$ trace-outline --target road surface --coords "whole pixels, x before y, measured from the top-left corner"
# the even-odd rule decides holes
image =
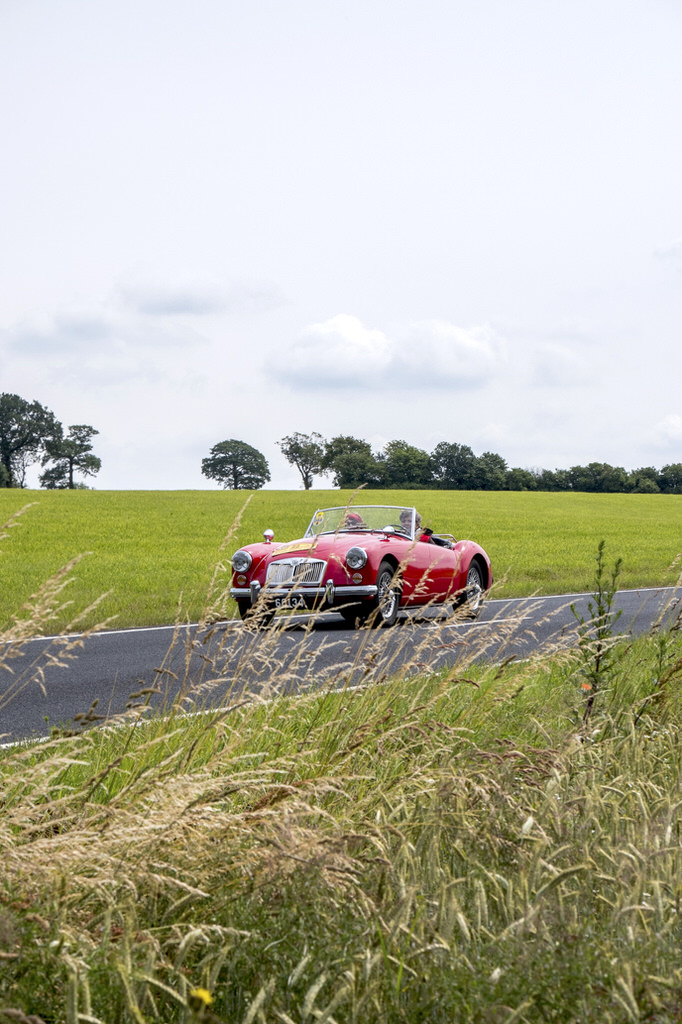
[[[384,630],[351,630],[337,614],[297,615],[279,623],[277,627],[257,634],[236,620],[207,627],[196,625],[101,632],[88,636],[42,638],[25,642],[20,648],[0,647],[0,743],[48,735],[53,727],[79,729],[145,704],[158,709],[180,703],[187,710],[195,710],[259,696],[300,692],[325,686],[357,685],[382,678],[398,670],[412,674],[459,663],[463,668],[474,660],[520,659],[574,641],[577,623],[570,605],[587,618],[590,594],[487,602],[476,622],[443,619],[434,608],[402,614],[396,628]],[[619,591],[615,606],[622,612],[615,625],[617,632],[639,634],[649,630],[662,617],[668,622],[679,613],[679,592],[671,588]]]

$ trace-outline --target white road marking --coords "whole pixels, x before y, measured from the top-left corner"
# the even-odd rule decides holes
[[[16,643],[21,645],[29,643],[62,640],[72,640],[82,638],[98,638],[139,633],[189,630],[197,628],[199,624],[195,623],[141,627],[135,627],[79,633],[32,637],[14,641],[1,641],[0,645],[5,646]],[[560,601],[569,602],[579,598],[591,598],[595,596],[590,592],[555,595],[535,595],[513,598],[500,598],[490,599],[485,602],[486,609],[496,605],[507,607],[532,602]],[[679,586],[670,586],[634,588],[627,590],[619,590],[617,594],[625,594],[659,592],[679,592]],[[241,619],[226,619],[211,624],[205,628],[235,628],[242,625]],[[514,621],[496,618],[452,624],[450,626],[471,625],[482,625],[494,622]],[[417,612],[418,607],[409,610]]]

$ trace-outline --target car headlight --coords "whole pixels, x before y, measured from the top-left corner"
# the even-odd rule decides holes
[[[240,573],[247,572],[252,563],[252,556],[247,550],[240,549],[233,555],[231,563],[234,571]]]
[[[346,563],[350,569],[355,570],[361,569],[366,565],[368,556],[366,551],[362,548],[358,546],[353,546],[347,552],[345,558]]]

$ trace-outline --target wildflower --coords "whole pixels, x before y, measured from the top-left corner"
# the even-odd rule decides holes
[[[592,684],[588,682],[584,682],[581,684],[581,688],[585,691],[591,691],[592,689]]]
[[[191,1001],[197,1004],[203,1004],[204,1006],[208,1006],[212,1004],[214,1000],[209,991],[203,988],[197,988],[190,991],[189,997]]]
[[[194,1021],[204,1024],[223,1024],[220,1018],[209,1009],[214,1000],[210,992],[204,988],[191,989],[187,1000],[188,1006],[192,1013]]]

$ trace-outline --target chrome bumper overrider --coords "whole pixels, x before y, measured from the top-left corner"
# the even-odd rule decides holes
[[[375,597],[377,593],[377,585],[335,585],[331,581],[322,587],[282,587],[272,586],[262,587],[259,583],[255,582],[248,587],[230,589],[230,596],[234,599],[248,599],[253,606],[262,594],[269,600],[295,595],[306,599],[317,600],[324,599],[328,606],[345,603],[350,599],[359,599]]]

